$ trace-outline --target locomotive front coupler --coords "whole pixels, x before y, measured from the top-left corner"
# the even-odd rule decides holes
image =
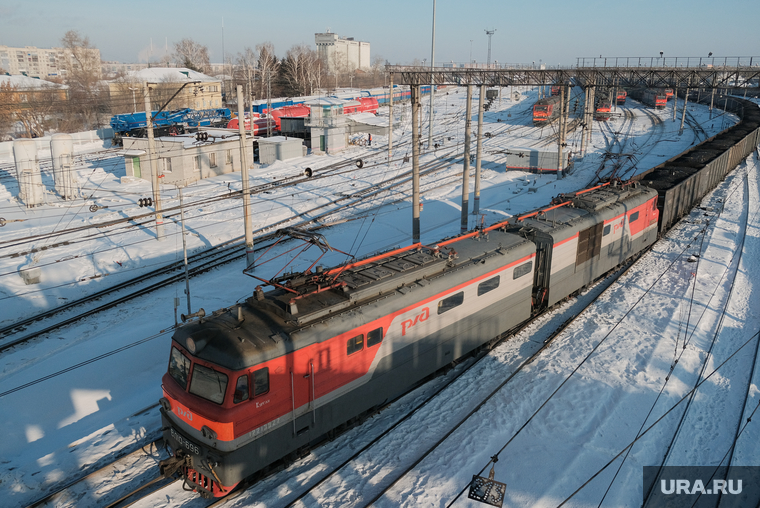
[[[162,476],[166,478],[171,478],[184,466],[191,467],[191,456],[185,454],[181,451],[178,451],[177,454],[159,462],[159,471]]]

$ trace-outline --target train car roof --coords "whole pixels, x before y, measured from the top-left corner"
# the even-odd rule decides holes
[[[521,228],[531,228],[550,235],[555,242],[564,240],[572,236],[580,230],[598,222],[599,219],[606,220],[613,218],[626,210],[639,205],[656,196],[656,191],[636,184],[622,186],[608,186],[575,195],[568,198],[568,205],[552,208],[525,219],[511,228],[512,231]]]
[[[357,320],[352,317],[352,311],[361,307],[371,314],[366,308],[382,300],[384,307],[389,302],[400,308],[441,291],[441,287],[453,286],[473,277],[471,270],[479,271],[492,270],[495,265],[517,261],[535,252],[534,244],[521,236],[503,231],[491,231],[487,234],[443,240],[436,246],[411,246],[316,274],[298,274],[299,279],[290,279],[289,285],[266,292],[257,292],[243,304],[220,310],[205,318],[181,326],[172,337],[184,347],[189,337],[203,348],[196,348],[196,357],[233,370],[241,370],[334,336],[357,326]],[[332,281],[334,287],[314,292],[314,277],[323,282]],[[297,298],[284,287],[308,291]]]

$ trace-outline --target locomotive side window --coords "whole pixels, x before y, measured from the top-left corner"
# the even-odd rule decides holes
[[[253,373],[254,387],[254,397],[267,393],[269,390],[269,379],[268,368],[264,368],[258,370]]]
[[[172,348],[168,372],[180,385],[184,391],[187,387],[188,375],[190,368],[190,360],[181,352],[177,348],[173,347]]]
[[[249,394],[248,387],[248,375],[243,375],[238,378],[236,384],[233,401],[234,403],[238,403],[248,399]]]
[[[383,327],[370,331],[367,335],[367,347],[371,347],[381,342],[383,337]]]
[[[603,236],[605,236],[609,234],[611,230],[611,225],[609,224],[605,226],[604,227],[603,232]]]
[[[347,341],[347,355],[350,355],[363,349],[364,339],[364,335],[359,335]]]
[[[513,271],[513,279],[519,278],[532,272],[532,261],[523,264],[516,267]]]
[[[464,297],[464,292],[460,292],[438,302],[438,313],[439,315],[452,309],[462,304]]]
[[[477,295],[480,296],[486,293],[495,289],[499,286],[500,282],[500,276],[496,276],[492,278],[480,283],[478,286]]]
[[[196,363],[194,366],[190,384],[189,392],[220,405],[223,401],[228,380],[226,375],[215,370]]]
[[[639,213],[638,211],[630,215],[629,219],[629,223],[634,222],[639,218]]]

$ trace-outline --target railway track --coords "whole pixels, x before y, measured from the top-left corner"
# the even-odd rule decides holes
[[[135,298],[147,295],[156,290],[182,281],[185,274],[180,272],[184,264],[178,261],[65,305],[17,322],[0,329],[0,337],[5,337],[0,344],[0,352],[26,342],[92,315],[108,310]],[[271,224],[254,232],[256,243],[273,240],[276,236],[277,229],[285,226],[306,227],[352,208],[359,206],[365,200],[369,200],[407,184],[411,177],[411,172],[407,171],[403,173],[312,208],[298,215]],[[242,237],[238,237],[213,248],[193,255],[187,260],[190,264],[190,275],[195,276],[244,257]],[[36,322],[52,318],[72,309],[105,298],[114,293],[139,284],[144,284],[142,287],[97,306],[20,337],[12,337]],[[422,167],[420,171],[421,177],[430,177],[454,164],[444,159],[438,159]],[[403,193],[392,202],[402,201],[408,198],[407,193]],[[335,207],[322,212],[316,213],[329,205]],[[157,282],[154,278],[169,275]],[[434,188],[448,184],[439,182]],[[268,248],[270,243],[255,250]],[[374,206],[388,205],[387,201]]]
[[[374,436],[363,443],[360,449],[349,456],[341,459],[339,463],[317,481],[292,498],[283,497],[288,506],[293,506],[338,475],[343,469],[360,458],[375,445],[382,444],[384,440],[393,439],[406,432],[403,425],[422,413],[425,408],[437,401],[446,400],[445,391],[461,379],[487,358],[490,350],[522,333],[532,332],[545,335],[546,339],[541,343],[533,343],[535,350],[525,358],[500,386],[501,388],[520,371],[551,345],[552,341],[580,315],[598,296],[607,287],[625,273],[625,268],[609,275],[599,283],[597,290],[586,294],[586,300],[580,305],[576,302],[558,304],[555,308],[549,310],[555,314],[550,320],[545,318],[546,313],[533,318],[516,329],[506,332],[492,341],[470,357],[460,360],[453,370],[445,375],[431,392],[423,397],[415,397],[410,410],[398,418],[385,422],[387,426]],[[221,506],[247,495],[264,481],[265,477],[258,477],[253,480],[242,482],[229,496],[210,501],[206,508]],[[468,414],[468,418],[495,393],[498,389]],[[381,413],[390,406],[399,402],[397,400],[376,411]],[[157,492],[149,492],[139,498],[143,499],[153,496]],[[539,331],[535,332],[537,322],[543,319],[544,323],[539,324]],[[138,492],[143,488],[141,484],[134,492]],[[280,464],[278,470],[288,466]],[[451,432],[464,422],[465,418]],[[556,322],[561,322],[557,328]],[[398,398],[403,399],[405,395]]]
[[[727,284],[730,288],[726,297],[715,328],[690,393],[682,412],[659,464],[653,464],[658,466],[658,472],[652,483],[644,486],[644,507],[648,506],[652,496],[654,487],[658,484],[662,470],[678,447],[681,440],[685,422],[693,407],[698,388],[706,374],[710,364],[709,359],[716,361],[714,350],[718,342],[723,322],[727,314],[728,307],[735,288],[735,283],[744,252],[744,248],[749,220],[749,188],[746,173],[743,185],[743,214],[744,218],[740,233],[741,237],[736,251],[728,263],[720,280],[715,286],[711,299],[727,277],[732,280]],[[687,318],[687,328],[683,338],[683,347],[671,365],[670,371],[660,392],[663,393],[679,361],[685,352],[704,315],[704,311],[693,326],[691,334],[687,337],[689,322]],[[731,448],[735,445],[736,440],[745,410],[746,397],[738,417],[738,421]],[[747,380],[747,393],[750,389],[754,366],[754,361]],[[688,437],[690,443],[685,446],[691,447],[693,436]],[[639,432],[641,432],[646,424],[646,417]],[[653,405],[650,414],[658,400],[659,396]],[[694,285],[698,283],[695,278]]]
[[[146,495],[151,486],[155,487],[153,491],[172,483],[169,479],[165,485],[158,481],[150,482],[139,482],[146,468],[157,468],[159,461],[169,456],[164,450],[163,438],[159,438],[144,444],[136,449],[118,457],[74,479],[57,486],[43,496],[28,504],[25,508],[38,508],[48,506],[55,506],[72,502],[76,504],[85,503],[84,499],[92,495],[92,483],[114,475],[123,475],[121,479],[129,483],[136,481],[142,484],[140,489],[136,491],[125,487],[124,483],[110,490],[98,499],[92,499],[93,504],[112,507],[123,506],[123,502],[133,498],[138,491]],[[131,473],[137,478],[132,480],[123,477]]]
[[[362,193],[360,192],[356,192],[358,193],[354,193],[350,196],[347,196],[347,198],[357,197]],[[367,194],[371,192],[374,192],[373,189],[363,189]],[[388,190],[386,189],[377,189],[378,192],[382,190]],[[399,182],[399,183],[395,185],[400,185],[404,182]],[[447,386],[450,384],[448,383],[445,385]],[[458,379],[459,375],[457,375]],[[443,390],[444,386],[441,390]],[[522,366],[519,367],[522,368]]]

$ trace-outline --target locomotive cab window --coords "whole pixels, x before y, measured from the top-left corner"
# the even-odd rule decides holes
[[[442,300],[438,302],[438,313],[439,315],[452,309],[462,304],[463,303],[464,295],[463,291]]]
[[[350,355],[363,349],[364,339],[364,335],[359,335],[347,341],[347,355]]]
[[[382,342],[383,334],[383,327],[370,331],[367,335],[367,347],[371,347]]]
[[[258,370],[253,373],[254,391],[254,397],[262,395],[269,391],[269,379],[268,368],[264,368]]]
[[[236,384],[233,401],[234,403],[238,403],[248,399],[249,394],[248,387],[248,375],[243,375],[238,378]]]
[[[189,391],[190,393],[201,397],[207,400],[220,404],[223,402],[228,380],[226,375],[215,370],[196,363],[193,368]]]
[[[523,264],[516,267],[513,271],[513,279],[519,278],[532,272],[532,261]]]
[[[496,276],[483,282],[478,285],[477,295],[480,296],[495,289],[499,287],[500,281],[500,276]]]
[[[604,236],[608,235],[611,231],[611,225],[609,224],[607,225],[605,225],[603,231],[603,236]]]
[[[630,215],[629,219],[629,223],[635,222],[639,217],[639,213],[638,211]]]
[[[176,348],[172,346],[168,372],[178,383],[185,390],[187,387],[188,375],[190,368],[190,360],[181,352]]]

